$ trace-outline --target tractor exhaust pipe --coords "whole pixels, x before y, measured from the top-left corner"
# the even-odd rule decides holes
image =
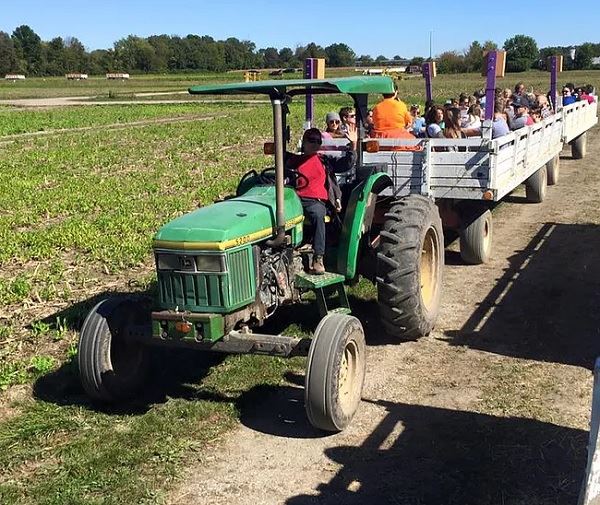
[[[275,166],[276,179],[275,183],[276,193],[276,233],[274,238],[266,241],[267,246],[272,247],[279,247],[285,244],[286,240],[285,233],[284,193],[284,144],[282,114],[282,100],[272,98],[274,128]]]

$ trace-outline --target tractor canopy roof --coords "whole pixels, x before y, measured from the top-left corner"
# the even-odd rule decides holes
[[[393,80],[388,76],[361,76],[357,77],[351,77],[324,79],[309,79],[275,80],[253,82],[203,86],[194,86],[188,89],[190,94],[214,94],[218,95],[241,94],[263,94],[268,95],[272,98],[299,95],[310,93],[315,94],[332,94],[341,93],[353,95],[358,94],[389,94],[394,92]]]

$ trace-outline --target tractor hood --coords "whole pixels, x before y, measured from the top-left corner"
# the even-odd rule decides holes
[[[154,237],[153,247],[157,249],[200,250],[224,250],[250,243],[264,240],[272,237],[276,230],[275,207],[275,186],[255,186],[240,196],[204,207],[182,216],[163,226]],[[294,190],[286,187],[284,191],[285,225],[286,230],[302,222],[303,218],[302,205]]]

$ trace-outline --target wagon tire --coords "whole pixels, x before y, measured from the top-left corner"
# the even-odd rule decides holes
[[[314,334],[308,354],[305,384],[305,408],[310,423],[318,429],[330,432],[339,432],[346,428],[353,418],[361,400],[366,368],[366,348],[363,328],[359,320],[349,315],[332,313],[325,316],[320,322]]]
[[[147,347],[136,341],[126,337],[125,333],[129,325],[143,325],[149,322],[149,314],[140,301],[131,298],[111,297],[100,302],[89,312],[83,324],[80,334],[77,358],[82,386],[88,395],[96,401],[111,403],[130,398],[141,388],[148,375],[150,358]]]
[[[535,203],[541,203],[545,199],[547,188],[547,183],[548,179],[547,174],[546,167],[545,165],[540,168],[526,180],[526,198],[528,202]]]
[[[587,150],[587,132],[584,132],[573,140],[571,142],[571,150],[573,159],[582,159],[586,156]]]
[[[382,324],[388,334],[402,340],[411,340],[430,333],[434,326],[439,312],[442,287],[442,278],[444,262],[444,241],[442,225],[438,210],[432,199],[419,195],[410,195],[394,202],[385,216],[386,220],[380,234],[381,238],[377,258],[377,281],[378,299]]]
[[[493,227],[493,220],[492,215],[489,209],[485,209],[484,211],[471,217],[461,228],[460,233],[460,251],[461,257],[465,263],[476,265],[486,263],[489,261],[492,249]]]
[[[547,185],[554,185],[558,183],[560,170],[560,159],[559,155],[557,155],[547,162],[546,166],[547,176]]]

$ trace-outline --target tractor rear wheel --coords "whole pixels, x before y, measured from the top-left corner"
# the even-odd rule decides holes
[[[559,155],[557,155],[547,162],[546,166],[547,176],[547,185],[556,185],[559,179],[560,165],[560,159]]]
[[[480,209],[478,213],[469,216],[460,230],[460,251],[461,257],[466,263],[475,265],[485,263],[489,260],[492,248],[493,224],[492,215],[489,209]]]
[[[571,141],[571,150],[573,159],[582,159],[586,156],[587,148],[587,132],[584,132],[575,139]]]
[[[381,235],[380,247],[377,257],[377,277],[378,299],[383,325],[388,334],[403,339],[410,339],[429,334],[435,325],[439,310],[442,285],[442,276],[444,261],[444,243],[442,225],[437,207],[431,199],[420,195],[410,195],[395,202],[385,215],[386,220]]]
[[[366,348],[363,328],[359,320],[349,315],[332,313],[325,316],[320,322],[314,334],[308,355],[305,385],[305,406],[309,422],[317,428],[326,431],[337,432],[346,428],[352,419],[360,403],[364,381],[366,366]]]
[[[78,349],[78,363],[82,385],[91,398],[105,402],[113,402],[131,397],[144,383],[149,367],[149,356],[147,348],[140,343],[127,338],[126,332],[129,325],[142,325],[148,322],[149,315],[138,301],[129,298],[113,297],[101,301],[88,313],[81,330]]]
[[[547,175],[546,166],[544,165],[528,178],[525,183],[526,187],[526,200],[532,203],[541,203],[545,199],[547,187]]]

